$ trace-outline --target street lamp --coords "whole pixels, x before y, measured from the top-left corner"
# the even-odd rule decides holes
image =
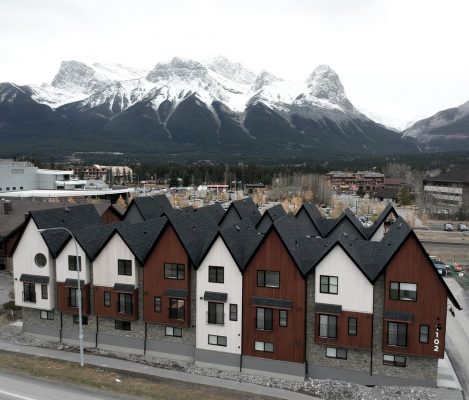
[[[51,228],[38,229],[39,233],[55,230],[63,230],[67,232],[71,235],[72,239],[74,240],[76,257],[77,282],[78,301],[79,321],[79,335],[80,357],[80,364],[83,368],[84,364],[83,347],[83,337],[82,314],[82,301],[80,279],[80,269],[81,265],[79,263],[78,247],[76,238],[70,230],[64,227],[55,227]]]

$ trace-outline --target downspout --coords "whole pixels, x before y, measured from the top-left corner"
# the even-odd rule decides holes
[[[146,355],[147,341],[147,322],[144,322],[145,329],[144,330],[144,345],[143,354]]]
[[[98,340],[99,324],[99,318],[97,314],[96,316],[96,332],[95,347],[98,348]]]
[[[60,323],[59,338],[59,342],[62,342],[62,338],[63,322],[63,314],[61,310],[60,315]]]
[[[373,356],[374,336],[374,318],[375,314],[374,305],[374,286],[373,288],[373,293],[372,308],[372,312],[371,331],[371,338],[370,357],[370,376],[372,376],[373,372]]]
[[[304,339],[305,337],[304,344],[304,355],[305,369],[304,376],[305,380],[308,375],[308,371],[307,350],[307,318],[308,312],[307,314],[308,308],[308,280],[306,277],[305,282],[305,290],[304,311]]]

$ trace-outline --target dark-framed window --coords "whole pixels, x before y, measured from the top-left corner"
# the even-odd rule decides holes
[[[166,327],[165,328],[165,336],[182,337],[182,328],[176,327],[172,327],[168,326]]]
[[[347,350],[345,349],[329,347],[327,347],[326,350],[326,357],[331,358],[343,359],[346,360],[347,358]]]
[[[76,288],[68,288],[69,294],[69,298],[68,296],[69,304],[68,302],[69,307],[78,307],[79,302],[78,297],[78,289]]]
[[[209,266],[209,282],[216,283],[224,283],[224,267],[216,266]]]
[[[132,276],[132,261],[130,260],[119,259],[118,262],[118,275]]]
[[[269,331],[273,329],[273,309],[269,308],[256,307],[256,329],[259,330],[269,330]]]
[[[227,345],[227,338],[226,336],[208,335],[208,344],[210,345],[214,345],[226,347]]]
[[[118,293],[118,312],[120,313],[127,314],[131,314],[132,312],[133,307],[132,300],[132,294],[126,293]]]
[[[238,319],[238,305],[236,304],[230,304],[230,310],[229,308],[230,313],[229,315],[230,321],[237,321]]]
[[[321,314],[320,317],[320,322],[319,335],[320,337],[329,338],[336,338],[337,336],[337,317],[332,315],[325,315]]]
[[[181,320],[185,320],[185,300],[182,299],[178,299],[170,298],[170,302],[169,317],[170,319]]]
[[[48,299],[48,285],[42,284],[41,287],[41,298],[44,299]]]
[[[288,325],[288,311],[286,310],[279,310],[279,326],[282,327],[287,327]]]
[[[320,275],[320,293],[333,294],[338,294],[338,277],[334,276]]]
[[[207,323],[212,324],[224,325],[224,304],[222,303],[212,302],[208,302]]]
[[[171,279],[184,280],[185,278],[185,265],[183,264],[169,263],[165,263],[164,266],[164,278],[167,279]]]
[[[273,343],[267,342],[255,341],[254,347],[256,351],[269,352],[273,353],[274,351],[274,347]]]
[[[111,307],[111,292],[107,291],[104,291],[104,307]]]
[[[388,322],[388,345],[393,346],[407,347],[407,323]]]
[[[349,317],[348,320],[348,335],[355,336],[357,335],[358,327],[358,322],[357,318],[353,317]]]
[[[279,288],[280,286],[280,272],[276,271],[264,270],[258,270],[257,273],[257,286],[259,287],[274,288]]]
[[[88,325],[88,316],[82,315],[82,325]],[[73,324],[79,324],[79,315],[73,315]]]
[[[35,304],[36,300],[35,285],[34,283],[30,283],[24,282],[23,285],[23,301],[26,302],[34,302]]]
[[[131,321],[129,321],[115,320],[115,328],[116,330],[120,330],[131,331]]]
[[[76,262],[76,255],[68,255],[68,269],[71,271],[77,271]],[[81,265],[82,267],[81,260],[81,256],[78,256],[78,259],[79,271],[81,271]]]
[[[413,283],[397,282],[390,282],[390,299],[394,300],[413,301],[417,301],[417,284]]]
[[[50,320],[54,320],[54,311],[40,310],[40,319]]]
[[[154,299],[154,312],[160,313],[162,310],[162,301],[161,297],[155,296]]]
[[[429,325],[420,325],[419,332],[419,342],[422,343],[429,343]]]
[[[388,355],[384,354],[383,357],[383,364],[385,365],[389,365],[401,367],[405,367],[406,365],[406,357],[402,356],[392,355]]]

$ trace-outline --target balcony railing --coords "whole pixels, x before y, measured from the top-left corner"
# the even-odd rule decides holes
[[[224,318],[225,314],[223,313],[214,313],[206,312],[206,322],[209,324],[224,325]]]

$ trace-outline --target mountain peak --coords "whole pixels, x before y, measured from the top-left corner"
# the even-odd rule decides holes
[[[322,64],[315,68],[313,72],[306,81],[308,91],[310,95],[320,99],[324,99],[348,109],[353,109],[352,105],[347,98],[344,88],[337,73],[328,65]]]
[[[62,61],[59,71],[55,76],[52,82],[52,86],[58,88],[71,91],[72,92],[83,92],[88,93],[94,90],[102,82],[107,80],[106,78],[99,76],[93,68],[80,61],[71,60],[69,61]]]
[[[186,81],[191,81],[198,78],[202,79],[206,77],[208,73],[207,68],[200,63],[194,60],[177,57],[173,57],[171,61],[169,62],[158,63],[148,74],[146,78],[152,82],[157,82],[161,80],[166,80],[174,78]]]
[[[265,70],[263,70],[257,77],[254,83],[253,88],[254,91],[257,91],[272,83],[273,82],[277,81],[281,81],[282,80],[271,73]]]
[[[241,63],[233,62],[224,56],[220,55],[209,60],[206,64],[210,69],[216,72],[226,78],[242,83],[248,84],[252,84],[256,78],[256,74],[244,67]]]

